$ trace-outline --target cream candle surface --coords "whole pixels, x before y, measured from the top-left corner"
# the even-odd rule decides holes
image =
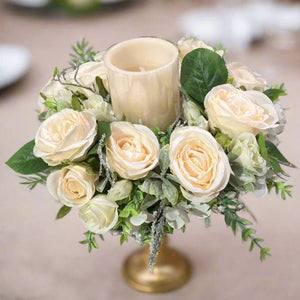
[[[118,119],[125,117],[127,121],[134,123],[141,123],[151,128],[158,127],[164,131],[168,125],[173,123],[179,114],[181,109],[179,94],[179,56],[177,47],[165,40],[157,38],[147,37],[143,37],[122,42],[111,47],[106,53],[104,57],[104,62],[107,69],[108,79],[113,108]]]

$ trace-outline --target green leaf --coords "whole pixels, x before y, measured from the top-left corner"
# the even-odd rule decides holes
[[[265,259],[267,255],[270,256],[270,249],[265,247],[266,248],[262,248],[260,251],[260,259],[261,261],[265,260]]]
[[[48,165],[40,158],[35,157],[33,153],[33,149],[35,144],[35,140],[32,140],[19,149],[6,163],[7,165],[15,171],[24,175],[33,174],[43,171],[48,168]]]
[[[63,205],[58,212],[56,216],[56,219],[60,219],[67,215],[71,210],[71,207],[70,207]]]
[[[286,91],[284,87],[284,86],[283,82],[279,87],[276,86],[272,88],[268,89],[264,91],[264,94],[268,96],[270,100],[274,101],[278,99],[280,96],[284,96],[287,95]]]
[[[242,239],[243,241],[247,241],[250,235],[255,233],[256,231],[255,229],[247,228],[248,229],[244,229],[242,232]]]
[[[161,169],[162,175],[165,175],[168,169],[170,164],[169,149],[169,145],[166,145],[160,150],[159,155],[159,165]]]
[[[55,78],[59,71],[57,66],[56,66],[53,73],[52,78]]]
[[[265,145],[267,150],[269,154],[270,155],[276,159],[277,159],[277,161],[284,165],[295,168],[296,166],[288,161],[279,150],[273,143],[269,141],[265,141]]]
[[[98,136],[100,140],[102,136],[105,135],[104,142],[103,140],[102,147],[104,147],[105,146],[111,134],[111,130],[110,125],[108,122],[102,121],[98,121]]]
[[[108,182],[108,178],[107,177],[103,179],[97,184],[96,189],[99,193],[102,193],[104,190]]]
[[[103,83],[102,79],[98,76],[96,78],[96,82],[99,92],[100,95],[105,98],[108,94],[108,93],[105,88],[103,84]]]
[[[43,99],[44,100],[46,101],[47,99],[47,97],[44,93],[40,92],[40,95]]]
[[[215,138],[218,143],[218,144],[222,146],[222,148],[226,149],[230,146],[231,142],[230,137],[229,139],[228,135],[224,134],[217,128],[216,129],[216,133]]]
[[[168,180],[164,178],[163,177],[162,190],[164,195],[169,202],[173,205],[174,205],[177,203],[178,197],[178,191],[176,187]]]
[[[82,110],[82,106],[80,101],[77,96],[73,95],[72,96],[71,104],[72,108],[73,109],[77,111],[81,111]]]
[[[266,146],[264,137],[263,133],[259,133],[257,136],[257,140],[259,148],[260,153],[263,158],[267,161],[269,160],[268,153]]]
[[[199,103],[203,104],[206,94],[214,87],[226,83],[228,76],[228,72],[224,61],[219,55],[212,51],[204,48],[200,48],[192,51],[185,56],[182,62],[180,81],[181,85],[189,95]]]

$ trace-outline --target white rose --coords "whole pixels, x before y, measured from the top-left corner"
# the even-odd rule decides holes
[[[170,141],[170,169],[179,179],[183,196],[190,201],[200,203],[206,202],[217,196],[219,192],[225,188],[229,180],[231,169],[226,155],[223,150],[218,144],[212,135],[208,132],[198,127],[189,126],[187,127],[177,128],[172,133]]]
[[[78,215],[81,220],[86,228],[92,232],[99,234],[103,234],[107,232],[115,226],[118,220],[118,209],[117,211],[118,205],[114,202],[108,201],[106,195],[99,194],[93,198],[86,204],[79,209]]]
[[[41,93],[45,95],[46,96],[48,101],[53,102],[64,102],[70,104],[71,104],[72,94],[66,87],[57,81],[51,80],[42,88]],[[48,110],[48,108],[44,103],[45,100],[39,94],[38,101],[38,105],[41,113]]]
[[[267,81],[258,74],[252,71],[246,66],[238,62],[233,62],[226,65],[228,70],[228,74],[229,78],[233,78],[233,85],[238,88],[243,87],[247,90],[257,90],[262,92],[266,89],[267,85]]]
[[[179,50],[181,60],[182,58],[183,60],[184,56],[195,49],[202,48],[208,49],[215,52],[221,56],[222,57],[224,53],[224,51],[222,50],[214,51],[213,47],[212,47],[208,45],[202,41],[194,39],[187,39],[183,38],[177,43]]]
[[[135,180],[146,176],[150,170],[154,169],[158,165],[159,148],[159,144],[157,139],[153,132],[147,127],[143,125],[133,124],[126,122],[113,122],[111,125],[111,135],[106,146],[108,163],[110,168],[114,171],[118,173],[120,177],[127,179]]]
[[[198,105],[191,101],[187,101],[184,105],[184,107],[183,111],[185,120],[187,120],[189,126],[198,126],[203,129],[206,130],[208,130],[208,121],[204,118]]]
[[[78,83],[85,87],[98,90],[97,89],[97,87],[95,78],[98,76],[102,79],[104,87],[107,89],[108,87],[106,71],[106,69],[104,65],[104,62],[88,62],[79,66],[79,67],[78,71],[74,70],[66,74],[65,73],[66,83],[78,84]],[[88,89],[71,86],[68,86],[69,89],[80,92],[87,96],[91,95],[91,91]],[[76,82],[75,79],[75,74],[76,76]]]
[[[116,201],[121,200],[128,197],[130,194],[132,190],[133,185],[131,181],[129,180],[119,180],[121,181],[117,181],[108,192],[107,194],[108,200],[112,201]]]
[[[83,205],[89,201],[93,196],[95,192],[95,183],[99,176],[94,174],[89,174],[84,166],[78,165],[72,165],[63,168],[59,170],[51,172],[47,179],[47,187],[49,192],[55,199],[59,201],[63,204],[70,207],[79,207]]]
[[[225,134],[232,138],[235,135],[242,132],[249,132],[255,135],[262,131],[275,127],[278,120],[277,113],[271,100],[264,94],[258,91],[242,91],[229,84],[224,84],[213,88],[205,97],[204,105],[208,116],[209,126],[213,129],[218,128]]]
[[[263,176],[267,173],[268,169],[265,159],[260,155],[259,148],[258,144],[254,135],[248,132],[244,132],[234,137],[230,145],[230,151],[228,155],[230,161],[235,162],[241,165],[246,169],[251,171],[254,175],[259,176]]]
[[[87,152],[94,141],[97,134],[97,124],[94,115],[89,112],[80,112],[69,109],[65,109],[51,116],[40,125],[35,138],[35,145],[33,150],[35,157],[41,157],[48,165],[53,166],[60,164],[63,160],[78,161],[84,158]]]
[[[102,121],[111,122],[116,120],[112,106],[112,105],[103,100],[103,97],[99,95],[95,94],[90,94],[92,95],[89,95],[88,99],[83,101],[83,103],[84,109],[93,113],[98,121]]]

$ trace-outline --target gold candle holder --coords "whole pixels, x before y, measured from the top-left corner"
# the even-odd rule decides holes
[[[177,289],[184,285],[190,278],[192,273],[192,269],[188,260],[180,253],[167,245],[167,237],[165,235],[152,274],[148,268],[149,245],[146,245],[129,256],[125,261],[122,268],[122,273],[124,278],[130,286],[139,291],[149,293],[163,293]]]

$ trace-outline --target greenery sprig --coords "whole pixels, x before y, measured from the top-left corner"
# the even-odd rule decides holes
[[[97,53],[98,52],[94,50],[92,46],[89,46],[89,43],[84,37],[81,42],[77,42],[76,45],[72,46],[73,51],[74,52],[70,54],[71,59],[70,63],[71,67],[75,68],[80,65],[87,62],[94,61],[94,58]]]
[[[84,233],[86,239],[79,242],[81,244],[87,244],[88,248],[88,252],[91,252],[93,248],[98,249],[99,249],[99,246],[95,239],[96,235],[96,234],[90,231],[88,231]],[[103,242],[105,240],[101,234],[97,234],[100,238]]]

